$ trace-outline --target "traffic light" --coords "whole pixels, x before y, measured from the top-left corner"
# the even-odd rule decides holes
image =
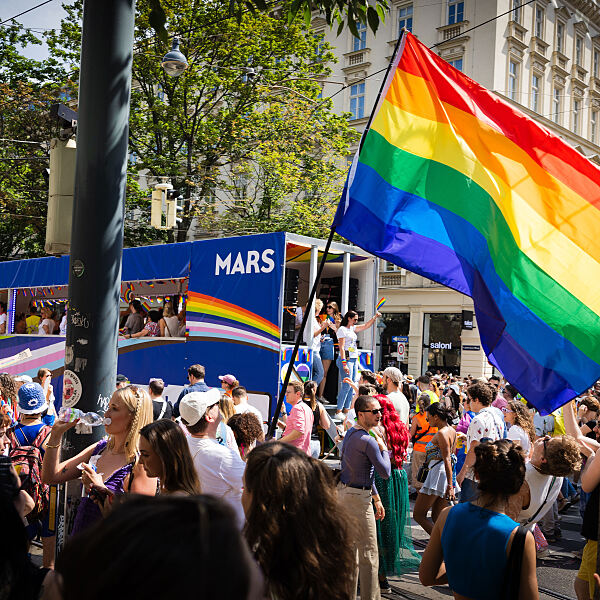
[[[183,220],[177,215],[183,211],[183,203],[184,199],[179,190],[174,190],[170,183],[163,182],[156,185],[155,189],[152,193],[151,210],[151,226],[160,229],[174,229]]]

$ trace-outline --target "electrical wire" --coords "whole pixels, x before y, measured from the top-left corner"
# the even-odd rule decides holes
[[[43,2],[12,17],[4,20],[0,22],[0,25],[2,25],[32,11],[54,1],[55,0],[47,0]]]

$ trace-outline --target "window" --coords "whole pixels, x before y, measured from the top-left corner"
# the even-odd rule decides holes
[[[512,60],[509,63],[508,86],[508,97],[513,100],[517,100],[518,93],[519,73],[519,63]]]
[[[594,49],[593,54],[593,76],[597,78],[599,77],[600,69],[600,50],[596,49]]]
[[[573,111],[572,115],[573,119],[572,124],[573,122],[573,132],[577,134],[579,133],[580,114],[581,108],[581,101],[574,98],[573,103]]]
[[[555,87],[553,90],[552,105],[552,119],[555,123],[559,124],[560,120],[561,110],[561,90]]]
[[[531,83],[530,103],[530,107],[534,112],[539,112],[539,107],[540,85],[540,79],[538,75],[534,74],[533,73]]]
[[[512,10],[511,17],[513,21],[520,24],[521,22],[521,0],[512,0],[511,5],[512,3]]]
[[[352,113],[353,119],[360,119],[364,117],[365,101],[365,83],[363,82],[351,86],[350,91],[350,112]]]
[[[401,269],[402,268],[388,261],[384,261],[384,271],[387,272],[391,272],[400,271]]]
[[[462,72],[463,70],[463,60],[464,59],[460,58],[459,59],[449,60],[448,63],[449,64],[458,70]]]
[[[449,0],[448,5],[448,24],[454,24],[462,22],[464,19],[464,2],[458,2],[453,0]]]
[[[557,21],[556,26],[556,48],[560,53],[564,52],[564,34],[565,28],[563,23]]]
[[[575,64],[579,66],[583,66],[583,39],[581,36],[577,35],[575,39]]]
[[[534,33],[537,38],[542,39],[544,33],[545,11],[541,6],[535,5],[535,14]]]
[[[399,32],[404,28],[412,33],[413,15],[413,4],[399,8]]]
[[[360,37],[353,37],[353,51],[361,50],[366,48],[366,39],[367,29],[366,25],[361,23],[356,23],[357,31]]]
[[[590,120],[590,138],[593,143],[597,145],[597,137],[598,115],[598,110],[592,110]]]

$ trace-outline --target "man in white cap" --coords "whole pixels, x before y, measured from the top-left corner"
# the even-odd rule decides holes
[[[387,396],[394,406],[395,409],[403,423],[408,426],[410,407],[409,403],[405,395],[399,390],[402,380],[402,373],[397,367],[387,367],[383,372],[383,386],[385,387]]]
[[[241,501],[245,464],[237,453],[226,446],[221,445],[217,440],[217,431],[221,418],[219,408],[220,394],[219,390],[213,388],[206,392],[192,392],[184,396],[180,403],[179,408],[182,421],[189,432],[188,443],[201,486],[202,492],[222,498],[230,504],[236,513],[240,529],[244,525],[244,516]]]

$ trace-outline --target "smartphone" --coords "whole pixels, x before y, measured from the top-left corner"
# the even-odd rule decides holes
[[[92,487],[89,492],[88,495],[89,498],[103,503],[106,498],[109,494],[112,495],[112,493],[108,490],[100,488]]]

